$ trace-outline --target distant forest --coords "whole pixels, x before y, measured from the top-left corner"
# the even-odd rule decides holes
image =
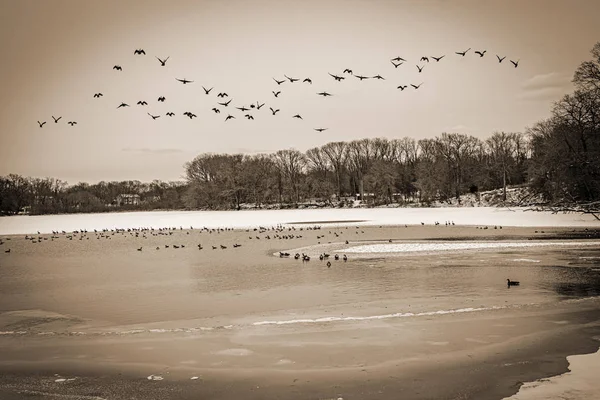
[[[186,181],[144,183],[134,181],[69,184],[54,178],[28,178],[13,174],[0,178],[0,214],[9,215],[25,211],[34,214],[166,209],[239,209],[245,207],[296,207],[306,203],[333,206],[346,206],[351,199],[360,199],[370,205],[428,203],[435,200],[445,200],[465,194],[523,184],[552,204],[600,204],[600,41],[592,50],[592,60],[584,62],[575,71],[573,79],[575,90],[555,103],[548,118],[535,124],[524,132],[495,132],[485,140],[458,133],[444,133],[432,139],[365,139],[346,142],[332,142],[302,152],[290,149],[259,155],[203,153],[184,165]]]

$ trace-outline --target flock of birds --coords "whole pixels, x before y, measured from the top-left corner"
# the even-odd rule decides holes
[[[221,91],[215,95],[222,100],[217,100],[211,110],[215,114],[220,114],[222,110],[238,109],[247,120],[254,120],[254,112],[260,111],[266,102],[259,102],[229,107],[233,100],[228,93]],[[327,74],[337,82],[341,82],[347,79],[355,78],[362,82],[369,79],[387,80],[379,74],[372,76],[368,76],[354,73],[352,69],[346,68],[339,74],[329,73]],[[283,79],[272,78],[278,88],[285,83],[293,84],[298,82],[313,85],[311,77],[301,78],[294,78],[285,74]],[[430,59],[439,64],[447,55],[440,56],[422,56],[416,66],[418,73],[422,73]],[[409,62],[405,58],[398,56],[389,60],[395,69]],[[409,87],[418,90],[424,82],[397,85],[397,89],[403,91]],[[274,104],[268,107],[272,116],[276,116],[281,110]],[[193,111],[185,111],[180,114],[191,119],[199,117]],[[195,81],[184,78],[174,78],[183,85],[193,84]],[[162,58],[155,56],[161,67],[165,67],[170,57]],[[326,91],[316,92],[316,95],[326,98],[335,95]],[[488,50],[477,50],[472,53],[483,59]],[[146,56],[145,49],[137,49],[132,53],[136,56]],[[146,112],[148,116],[155,121],[163,116],[164,115]],[[454,54],[464,58],[472,48],[462,51],[458,51]],[[278,99],[282,92],[281,90],[272,90],[273,99]],[[227,112],[224,122],[238,118],[231,113]],[[135,105],[142,107],[149,106],[148,102],[140,99]],[[115,108],[119,109],[132,106],[126,102],[122,102]],[[214,87],[209,88],[202,86],[205,95],[210,95]],[[122,72],[124,68],[120,65],[113,65],[113,71]],[[92,96],[98,100],[105,95],[101,92],[97,92]],[[299,113],[295,113],[291,118],[301,120],[305,119]],[[164,116],[171,118],[176,116],[175,112],[167,111]],[[506,56],[495,55],[500,64],[505,60]],[[159,96],[156,101],[164,103],[166,100],[166,96]],[[519,65],[519,61],[509,60],[516,69]],[[323,132],[329,128],[318,127],[313,130]],[[38,120],[39,127],[42,128],[47,122]],[[53,117],[55,124],[63,117]],[[72,126],[76,125],[77,121],[69,121],[68,124]]]

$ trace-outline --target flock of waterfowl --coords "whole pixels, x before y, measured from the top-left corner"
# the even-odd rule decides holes
[[[211,109],[214,114],[220,114],[222,110],[237,109],[242,113],[243,117],[250,121],[255,119],[256,112],[260,111],[266,102],[259,102],[229,107],[233,100],[228,93],[221,91],[215,96],[224,100],[215,103]],[[387,79],[379,74],[371,76],[355,74],[351,68],[346,68],[339,74],[327,72],[337,83],[353,77],[361,81],[372,79],[385,81]],[[311,77],[296,78],[283,74],[284,78],[280,79],[272,78],[278,87],[287,82],[291,84],[297,83],[313,85],[313,81]],[[436,64],[442,61],[447,55],[438,56],[422,56],[416,65],[418,73],[422,73],[431,58]],[[399,56],[389,59],[395,70],[409,62],[405,58]],[[397,86],[398,90],[403,91],[409,87],[418,90],[424,82],[418,83],[404,83]],[[275,102],[268,107],[272,116],[276,116],[281,111]],[[324,90],[314,91],[316,95],[326,98],[335,95]],[[170,56],[163,59],[155,55],[160,67],[166,67]],[[197,118],[197,113],[187,110],[180,113],[190,119]],[[174,79],[184,85],[196,83],[195,81],[176,77]],[[134,49],[133,56],[146,56],[145,49]],[[146,112],[147,115],[155,121],[160,118],[163,114]],[[472,53],[482,59],[488,50],[477,50]],[[460,57],[465,57],[471,48],[466,50],[453,52]],[[292,119],[305,120],[299,113],[289,113]],[[205,95],[210,95],[214,88],[201,86]],[[140,99],[135,105],[142,107],[149,106],[148,102]],[[273,100],[278,99],[282,92],[281,90],[273,90]],[[228,112],[224,119],[224,123],[237,117]],[[123,101],[115,108],[119,109],[131,106],[127,102]],[[125,71],[121,65],[115,64],[112,69],[118,72]],[[170,110],[163,115],[170,118],[177,116],[175,112]],[[102,92],[97,92],[92,97],[99,99],[104,96]],[[499,65],[507,57],[496,55]],[[157,101],[163,103],[167,100],[165,96],[158,96]],[[317,127],[314,131],[323,132],[329,128]],[[509,60],[516,69],[520,61]],[[47,122],[38,120],[39,127],[42,128]],[[55,124],[63,117],[53,117]],[[77,125],[76,121],[66,122],[72,126]],[[225,101],[225,97],[230,99]]]

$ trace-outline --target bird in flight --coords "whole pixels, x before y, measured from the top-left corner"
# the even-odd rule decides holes
[[[248,114],[246,114],[245,117],[249,120],[254,120],[253,116]]]
[[[393,58],[392,61],[397,61],[397,62],[401,61],[405,62],[406,60],[400,57],[395,57],[397,58]]]
[[[206,95],[208,95],[213,88],[207,89],[202,86],[203,90],[204,90]]]
[[[37,121],[39,125],[40,128],[42,128],[45,123],[46,125],[46,121],[39,123],[41,122]]]
[[[417,89],[424,83],[422,83],[418,85],[411,84],[412,87],[416,89]]]
[[[469,50],[471,50],[471,48],[468,49],[463,52],[454,52],[458,55],[460,55],[464,57]]]
[[[306,82],[312,84],[312,80],[309,78],[305,78],[303,81],[303,83]]]
[[[298,114],[297,114],[293,116],[293,118],[304,119]]]
[[[278,92],[272,91],[272,93],[273,93],[275,97],[279,97],[277,96],[282,92],[280,91],[276,91]]]
[[[94,93],[94,98],[98,98],[104,95],[101,93],[96,93],[95,95]]]
[[[147,102],[143,101],[139,101],[138,100],[137,105],[143,105],[141,106],[147,105]]]
[[[274,78],[272,79],[279,85],[280,85],[285,82],[285,80],[279,81]]]
[[[265,105],[265,103],[259,105],[258,101],[257,104],[256,108],[259,110],[261,107]]]
[[[216,96],[219,97],[228,97],[228,94],[226,93],[220,93]]]
[[[160,63],[162,67],[163,66],[167,66],[166,65],[167,60],[171,57],[170,56],[168,57],[167,58],[163,60],[157,57],[156,57]]]
[[[66,123],[72,126],[73,126],[78,123],[75,121],[70,121]]]
[[[193,83],[193,81],[189,81],[185,79],[180,79],[176,78],[176,80],[182,82],[183,84],[192,83]]]
[[[403,86],[401,85],[396,88],[401,89],[401,91],[402,91],[408,87],[405,85]]]
[[[517,60],[516,62],[512,60],[510,60],[512,64],[513,64],[515,68],[517,68],[520,60]]]
[[[167,99],[163,96],[162,96],[158,98],[158,101],[163,102]]]
[[[230,104],[232,100],[231,98],[228,102],[222,103],[217,103],[220,105],[225,106],[225,107],[229,105],[229,102]]]
[[[499,63],[503,63],[501,62],[507,57],[505,56],[501,58],[497,55],[496,54],[497,60],[498,58]]]
[[[191,120],[193,117],[197,117],[196,115],[190,112],[184,112],[183,115],[185,115],[189,117]]]
[[[129,105],[125,103],[121,103],[117,108],[125,107],[129,107]]]
[[[291,83],[295,83],[294,82],[299,80],[300,79],[292,78],[291,78],[284,74],[284,75]]]
[[[482,51],[484,52],[479,51],[475,51],[476,55],[477,54],[481,57],[483,57],[487,51],[487,50]]]
[[[380,75],[375,75],[377,76],[373,76],[372,78],[381,80],[385,80],[385,78],[384,78]]]
[[[320,132],[321,132],[328,129],[329,128],[316,128],[313,130]]]
[[[396,65],[392,59],[391,62],[393,64],[395,68],[399,68],[397,67],[403,64],[403,62],[401,62],[397,64]]]
[[[228,115],[225,120],[226,121],[230,119],[235,119],[235,117],[231,115]]]
[[[55,118],[53,115],[52,117],[55,123],[57,123],[62,117]]]
[[[153,120],[155,120],[160,117],[160,115],[156,116],[153,115],[149,113],[147,114],[152,117]]]
[[[350,69],[344,69],[343,73],[347,73],[352,75],[353,73],[354,72]]]
[[[220,113],[220,110],[215,107],[215,108],[212,109],[212,111],[214,111],[216,113]]]
[[[346,78],[342,76],[340,76],[334,75],[330,73],[327,73],[331,76],[337,81],[342,82],[340,81]]]
[[[167,112],[166,115],[171,117],[175,115],[173,112]]]
[[[444,55],[440,57],[434,57],[432,56],[433,59],[437,61],[435,62],[438,62],[443,58],[446,56]]]
[[[250,110],[244,107],[236,107],[237,109],[243,112]]]
[[[118,65],[116,65],[112,68],[119,71],[122,71],[122,67]]]
[[[355,75],[354,76],[362,81],[362,80],[367,79],[369,78],[365,76]]]
[[[420,61],[424,61],[429,62],[429,58],[424,56],[422,57],[421,57]]]
[[[333,96],[327,92],[321,92],[316,94],[321,95],[325,97],[329,96]]]
[[[274,115],[281,110],[278,110],[280,109],[275,110],[271,107],[270,108],[270,109],[273,115]]]
[[[421,73],[424,67],[424,66],[421,67],[417,65],[418,66],[416,66],[419,72],[420,73]]]
[[[145,51],[142,49],[138,49],[134,51],[134,54],[139,55],[146,55]]]

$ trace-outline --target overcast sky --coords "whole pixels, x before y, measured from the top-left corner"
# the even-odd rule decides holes
[[[551,104],[573,88],[570,82],[575,67],[591,57],[589,51],[600,38],[600,2],[595,0],[413,1],[352,0],[258,1],[243,0],[179,1],[0,0],[0,72],[3,94],[0,100],[0,174],[17,173],[29,176],[61,178],[74,185],[77,181],[179,179],[183,176],[183,164],[202,152],[257,153],[293,148],[303,151],[333,141],[379,137],[429,139],[444,132],[461,132],[484,139],[496,131],[519,131],[548,116]],[[260,110],[250,110],[255,120],[249,120],[236,108],[258,102],[267,104]],[[382,75],[386,80],[368,79],[363,81],[342,72],[346,67],[363,76]],[[218,106],[217,92],[227,92],[232,100],[228,107]],[[272,78],[284,79],[284,73],[301,81],[277,85]],[[389,60],[398,55],[408,61],[396,69]],[[396,86],[424,83],[419,89],[398,90]],[[328,73],[346,76],[342,82],[335,81]],[[181,114],[187,110],[198,116],[192,120]],[[170,57],[163,68],[156,57]],[[185,78],[195,82],[184,85],[174,78]],[[331,98],[316,95],[322,90],[332,94]],[[454,54],[472,48],[464,58]],[[482,59],[473,51],[488,50]],[[135,49],[144,49],[146,55],[134,55]],[[507,57],[500,65],[495,54]],[[430,57],[446,55],[439,63]],[[274,117],[268,107],[281,110]],[[201,87],[214,88],[207,96]],[[419,61],[423,55],[430,58],[430,63]],[[116,109],[122,101],[131,106]],[[508,60],[520,61],[517,69]],[[329,128],[320,134],[313,128]],[[271,90],[282,91],[276,99]],[[113,70],[113,65],[121,65],[122,71]],[[225,123],[228,113],[236,117]],[[314,83],[301,83],[307,76]],[[147,113],[161,116],[155,121]],[[420,74],[415,65],[425,66]],[[47,122],[41,129],[36,121]],[[149,105],[136,105],[142,99]],[[220,114],[210,110],[217,105]],[[51,116],[63,118],[55,123]],[[299,113],[304,119],[291,118]]]

